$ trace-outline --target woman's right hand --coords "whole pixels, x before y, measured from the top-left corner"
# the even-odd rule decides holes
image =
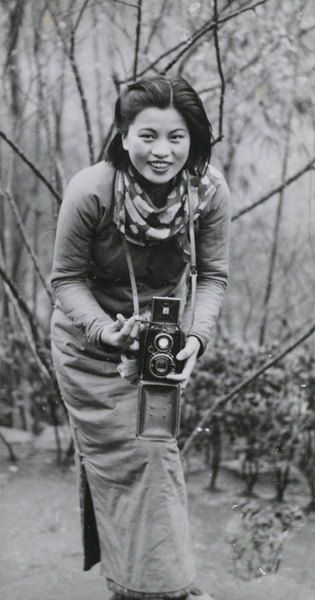
[[[138,315],[135,315],[128,319],[126,319],[120,314],[116,314],[116,320],[104,327],[101,333],[101,341],[103,344],[111,346],[120,350],[127,350],[135,341],[139,336],[140,328],[140,320]]]

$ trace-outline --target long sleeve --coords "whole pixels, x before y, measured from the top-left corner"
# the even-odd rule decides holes
[[[98,347],[102,328],[111,321],[110,317],[102,308],[93,295],[90,283],[90,264],[95,232],[96,228],[106,219],[112,200],[112,185],[113,177],[112,170],[105,167],[104,162],[84,170],[79,173],[71,180],[66,192],[59,214],[55,244],[54,258],[51,283],[64,313],[72,320],[75,325],[85,332],[87,340]]]
[[[221,308],[228,277],[228,264],[230,229],[231,217],[229,189],[222,175],[216,170],[211,168],[211,177],[216,189],[209,206],[200,219],[199,230],[196,234],[197,284],[195,316],[193,324],[189,329],[189,324],[191,316],[191,299],[189,294],[185,309],[183,325],[189,335],[195,335],[201,343],[200,355],[203,353],[210,339]]]

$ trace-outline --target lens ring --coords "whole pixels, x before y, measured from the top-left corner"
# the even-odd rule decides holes
[[[172,336],[166,333],[160,333],[158,334],[157,334],[154,340],[154,344],[158,351],[166,352],[170,351],[173,345],[173,340]]]
[[[163,378],[170,373],[175,365],[173,358],[171,355],[163,353],[157,353],[152,355],[148,362],[148,368],[152,376],[159,378]],[[162,366],[164,362],[165,367]]]

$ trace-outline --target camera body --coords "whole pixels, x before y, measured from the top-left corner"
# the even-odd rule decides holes
[[[179,326],[180,298],[158,297],[153,297],[152,306],[152,314],[151,321],[144,324],[140,337],[139,363],[138,375],[142,380],[163,382],[169,373],[181,373],[181,361],[176,360],[176,355],[184,347],[184,335]]]

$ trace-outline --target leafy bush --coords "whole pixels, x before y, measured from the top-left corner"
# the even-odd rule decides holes
[[[293,462],[304,472],[308,480],[313,501],[315,484],[315,471],[313,467],[315,455],[314,421],[315,359],[303,348],[286,357],[277,365],[267,370],[226,403],[224,409],[216,411],[205,428],[199,432],[195,445],[196,450],[203,450],[208,457],[216,451],[214,445],[218,443],[218,419],[234,455],[240,460],[240,469],[246,484],[246,493],[250,495],[263,468],[274,470],[275,476],[276,498],[282,501],[290,476],[290,468]],[[191,383],[186,393],[182,413],[182,432],[180,441],[181,446],[217,398],[227,393],[271,358],[265,348],[252,346],[239,345],[219,338],[216,343],[207,353],[194,372]],[[217,474],[218,466],[217,461],[214,466]]]
[[[22,332],[13,331],[7,324],[3,331],[5,336],[0,345],[0,421],[3,426],[20,428],[31,431],[36,434],[40,432],[44,422],[53,425],[64,423],[65,419],[65,412],[58,391],[57,385],[48,378],[40,364],[38,359],[31,349]],[[45,350],[48,365],[51,360],[49,346]]]
[[[287,505],[276,508],[270,504],[266,506],[255,500],[248,502],[244,501],[235,507],[237,511],[227,526],[227,539],[231,546],[235,575],[246,580],[277,572],[281,562],[284,543],[292,531],[303,523],[303,514],[298,507]]]

